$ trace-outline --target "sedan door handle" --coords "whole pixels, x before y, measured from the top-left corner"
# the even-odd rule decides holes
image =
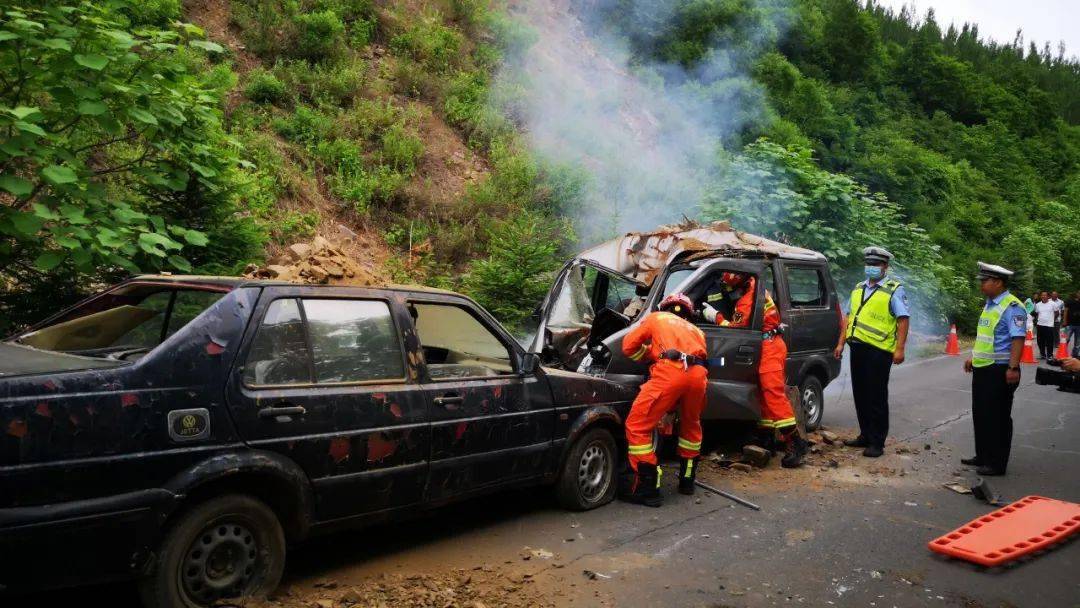
[[[434,398],[434,403],[451,411],[456,410],[458,405],[462,404],[464,402],[464,398],[460,395],[449,394]]]
[[[301,406],[283,405],[278,406],[266,407],[257,411],[260,418],[274,418],[281,422],[291,421],[291,416],[301,416],[306,414],[306,408]]]

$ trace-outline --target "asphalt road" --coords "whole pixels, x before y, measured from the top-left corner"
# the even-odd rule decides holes
[[[793,473],[774,466],[751,474],[712,470],[702,472],[707,479],[763,506],[758,513],[703,492],[691,498],[676,494],[669,476],[665,507],[654,509],[618,503],[586,513],[561,512],[542,490],[505,493],[451,507],[423,520],[340,535],[307,543],[290,555],[285,584],[301,590],[327,577],[345,584],[361,584],[382,573],[436,572],[487,565],[531,574],[523,593],[533,593],[555,606],[871,606],[1080,606],[1080,543],[1074,541],[1010,567],[986,569],[930,553],[925,543],[994,508],[941,487],[958,477],[974,481],[974,472],[959,465],[959,457],[971,454],[970,377],[962,372],[960,359],[941,357],[894,367],[891,385],[892,439],[884,458],[873,461],[860,457],[856,450],[832,448],[814,456],[813,464]],[[991,479],[994,488],[1010,500],[1033,494],[1080,502],[1080,396],[1033,384],[1035,366],[1025,366],[1014,408],[1015,436],[1008,477]],[[113,586],[22,598],[18,603],[35,606],[105,600],[117,607],[135,603],[129,587]],[[847,437],[857,426],[845,373],[826,390],[825,426]],[[551,551],[554,558],[522,560],[524,547]]]

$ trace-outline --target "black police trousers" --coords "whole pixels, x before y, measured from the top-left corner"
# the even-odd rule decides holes
[[[972,414],[974,429],[976,457],[980,465],[992,467],[1002,473],[1006,471],[1011,449],[1011,443],[1013,432],[1013,422],[1011,416],[1014,394],[1019,384],[1008,384],[1006,380],[1007,364],[992,364],[987,366],[974,368],[972,382]]]
[[[889,352],[861,342],[849,341],[851,382],[853,397],[860,429],[860,434],[871,446],[884,447],[889,428],[888,385],[891,368],[893,364],[893,354]]]

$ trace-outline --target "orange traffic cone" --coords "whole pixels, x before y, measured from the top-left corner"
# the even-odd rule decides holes
[[[1022,354],[1021,363],[1028,363],[1032,364],[1036,363],[1034,358],[1032,346],[1033,338],[1030,328],[1027,332],[1024,344],[1024,348]]]
[[[1060,329],[1058,348],[1055,357],[1060,360],[1069,358],[1070,356],[1067,346],[1068,339],[1065,333],[1064,329]]]
[[[952,324],[948,338],[945,354],[955,356],[960,354],[959,349],[958,338],[955,324]]]

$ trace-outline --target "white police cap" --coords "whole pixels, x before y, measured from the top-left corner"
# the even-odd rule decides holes
[[[891,253],[882,247],[870,246],[863,249],[864,259],[867,262],[888,264],[894,256]]]
[[[999,265],[988,264],[980,261],[978,263],[978,272],[976,276],[980,279],[989,278],[997,278],[1003,280],[1007,280],[1015,273]]]

